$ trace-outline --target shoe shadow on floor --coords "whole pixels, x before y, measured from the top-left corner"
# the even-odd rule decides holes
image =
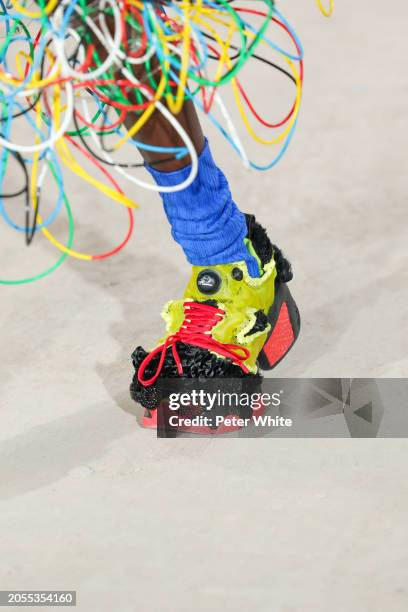
[[[118,348],[110,358],[92,364],[115,407],[134,418],[141,410],[129,397],[129,387],[133,372],[130,356],[136,345],[141,344],[150,347],[162,335],[164,326],[159,314],[163,304],[168,300],[182,295],[189,273],[188,267],[183,264],[179,267],[171,263],[171,259],[145,253],[134,256],[128,252],[107,262],[101,262],[88,266],[74,262],[67,262],[83,280],[105,292],[119,304],[121,317],[107,328]],[[111,443],[130,433],[129,418],[120,419],[110,401],[86,407],[75,413],[38,426],[0,443],[0,466],[4,476],[1,480],[0,498],[4,499],[43,487],[64,477],[73,469],[87,470],[87,464],[97,460],[108,452]],[[307,295],[307,288],[293,282],[293,292],[300,304],[303,327],[299,341],[289,356],[285,366],[274,370],[273,375],[299,377],[304,376],[306,367],[325,358],[325,347],[335,347],[352,326],[358,324],[367,304],[386,305],[395,294],[395,287],[400,287],[407,272],[403,261],[399,268],[380,274],[366,282],[360,282],[358,292],[342,287],[341,295],[335,286],[332,293],[324,286],[321,293],[331,298],[316,308],[311,301],[304,303],[297,296]],[[401,351],[384,351],[381,356],[384,367],[406,356],[401,343]],[[320,292],[315,282],[314,292]]]
[[[98,361],[94,367],[108,394],[120,409],[134,416],[141,416],[142,410],[130,397],[129,388],[134,371],[130,356],[137,345],[152,347],[163,334],[165,329],[164,322],[160,315],[164,303],[171,299],[181,298],[189,275],[189,269],[187,265],[181,270],[163,257],[157,256],[153,258],[143,254],[136,256],[125,254],[100,265],[79,268],[80,273],[87,283],[93,283],[106,291],[119,303],[122,314],[121,319],[109,326],[109,333],[119,348],[110,361]]]
[[[0,443],[0,500],[10,499],[55,483],[72,473],[72,477],[83,478],[93,473],[92,464],[107,454],[112,444],[138,429],[135,420],[141,409],[130,399],[129,388],[133,372],[130,356],[138,342],[150,346],[163,334],[164,324],[159,314],[164,302],[183,293],[190,269],[179,270],[164,257],[156,257],[153,262],[147,253],[134,256],[128,253],[106,262],[96,262],[92,267],[68,260],[66,264],[89,285],[93,285],[119,303],[122,316],[107,328],[117,348],[111,358],[91,363],[89,367],[96,371],[111,401],[104,401],[82,407],[78,411],[28,429]],[[118,418],[116,407],[120,408],[127,418]],[[95,238],[92,246],[99,247],[100,239]]]

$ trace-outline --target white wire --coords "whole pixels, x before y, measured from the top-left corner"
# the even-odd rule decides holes
[[[117,58],[122,61],[126,60],[127,64],[142,64],[150,60],[156,52],[157,45],[155,40],[150,46],[146,53],[142,56],[138,58],[129,58],[124,52],[119,49],[117,53]],[[114,46],[114,42],[106,22],[106,17],[104,13],[101,13],[99,19],[100,23],[102,32],[105,39],[104,44],[105,42],[106,48],[112,49]]]
[[[65,90],[66,94],[66,109],[64,118],[59,129],[55,133],[51,129],[51,137],[47,140],[37,144],[38,145],[20,145],[14,144],[0,137],[0,144],[9,150],[22,153],[31,153],[44,151],[45,149],[53,147],[58,139],[62,137],[67,130],[73,115],[74,107],[74,90],[73,85],[67,81]]]
[[[94,131],[90,131],[91,137],[106,160],[113,165],[114,170],[131,182],[147,190],[163,193],[173,193],[182,190],[191,185],[197,176],[198,168],[198,156],[191,139],[180,123],[160,101],[155,101],[155,108],[165,117],[174,128],[182,139],[189,153],[191,160],[191,168],[189,176],[180,184],[173,186],[160,186],[143,181],[130,174],[121,167],[116,165],[112,157],[107,154],[107,152],[102,149]],[[129,72],[125,69],[121,69],[124,75],[127,79],[134,81],[135,85],[140,86],[140,82]],[[91,120],[88,106],[84,100],[82,100],[85,118],[88,124]],[[152,100],[154,96],[142,87],[140,90],[147,99]]]
[[[52,31],[46,33],[55,47],[56,53],[58,59],[46,79],[50,81],[53,75],[60,69],[61,77],[71,77],[78,81],[92,80],[106,73],[114,64],[118,66],[125,78],[135,85],[146,99],[154,101],[154,96],[143,85],[122,63],[124,59],[131,64],[142,64],[153,56],[157,48],[157,40],[153,41],[144,57],[128,59],[121,49],[121,25],[118,4],[115,0],[100,0],[99,29],[89,16],[85,16],[81,7],[76,5],[73,10],[79,14],[99,41],[106,48],[108,55],[104,62],[94,72],[78,72],[69,65],[65,52],[65,38]],[[163,193],[173,193],[184,189],[193,183],[198,171],[198,156],[191,139],[181,124],[162,102],[156,100],[154,104],[157,112],[161,113],[172,126],[181,138],[191,158],[191,166],[189,176],[177,186],[159,186],[139,179],[118,166],[101,146],[94,130],[90,129],[89,133],[103,156],[113,167],[115,171],[131,182],[147,190]],[[24,145],[14,144],[0,137],[0,144],[10,150],[25,153],[41,152],[48,148],[52,149],[57,141],[67,130],[74,111],[74,89],[71,81],[65,83],[67,100],[64,119],[58,131],[52,126],[50,139],[35,145]],[[237,148],[246,168],[251,166],[244,147],[229,113],[218,91],[214,95],[214,100],[221,112],[231,137]],[[69,4],[69,0],[63,0],[52,19],[57,28],[61,25],[65,9]],[[108,28],[104,11],[107,4],[111,7],[114,19],[115,28],[113,38]],[[18,92],[17,97],[33,96],[40,88]],[[86,120],[91,123],[89,107],[84,98],[82,103]],[[168,44],[169,50],[175,55],[181,56],[181,50],[173,44]],[[76,30],[69,28],[67,32],[80,43],[80,36]],[[197,50],[201,47],[201,42],[194,30],[190,33],[195,41]],[[152,7],[148,5],[147,9],[152,20],[157,20],[157,16]],[[83,61],[86,53],[81,45],[78,50]]]
[[[79,81],[82,81],[95,79],[107,72],[115,62],[117,54],[120,50],[121,40],[120,13],[117,4],[114,0],[102,0],[101,4],[104,6],[107,2],[111,6],[115,23],[115,32],[113,42],[113,46],[104,62],[95,71],[89,72],[79,72],[73,69],[69,64],[64,51],[64,40],[59,36],[55,38],[56,49],[61,65],[61,71],[63,76],[70,76]],[[106,41],[101,32],[95,25],[89,16],[84,17],[83,9],[75,5],[74,10],[84,18],[88,26],[102,44],[106,45]],[[62,12],[64,5],[70,0],[64,0],[64,3],[61,5],[57,19],[62,19]]]

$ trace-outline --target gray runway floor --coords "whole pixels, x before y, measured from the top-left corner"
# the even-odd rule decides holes
[[[172,239],[158,198],[136,189],[132,192],[139,203],[134,239],[123,254],[102,264],[71,260],[47,280],[29,286],[1,288],[0,405],[2,426],[0,432],[0,589],[77,589],[79,610],[88,612],[249,610],[291,612],[407,610],[407,445],[405,440],[159,440],[136,424],[137,407],[129,400],[130,353],[137,344],[151,345],[162,334],[160,311],[165,301],[181,295],[190,270]],[[305,94],[297,135],[280,166],[263,175],[245,171],[220,138],[209,128],[214,154],[230,179],[235,199],[246,212],[253,212],[292,261],[295,273],[292,289],[301,310],[303,325],[300,341],[274,374],[281,377],[407,377],[408,270],[407,259],[407,173],[408,91],[406,72],[408,7],[404,0],[392,2],[339,0],[335,17],[328,22],[319,15],[312,1],[284,1],[280,7],[299,30],[306,52]],[[71,176],[68,180],[77,220],[77,246],[97,253],[125,233],[125,213]],[[1,275],[11,279],[39,269],[56,259],[53,250],[41,236],[27,252],[20,237],[1,225]],[[253,78],[263,82],[257,99],[262,108],[278,94],[255,64]],[[64,236],[64,221],[55,224]]]

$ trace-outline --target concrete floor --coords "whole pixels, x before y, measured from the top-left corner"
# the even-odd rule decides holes
[[[48,280],[23,287],[1,288],[0,402],[2,422],[0,434],[0,589],[77,589],[79,610],[87,612],[251,610],[289,612],[407,610],[407,515],[406,440],[257,440],[201,439],[159,440],[136,424],[137,407],[129,400],[130,354],[136,343],[152,344],[161,332],[159,313],[165,300],[180,295],[189,272],[181,254],[170,238],[158,199],[141,192],[134,195],[141,202],[135,238],[123,255],[103,263],[69,262]],[[382,2],[339,0],[335,17],[330,22],[322,19],[311,1],[285,2],[280,7],[300,32],[307,53],[305,97],[297,135],[283,162],[268,175],[246,173],[218,137],[211,138],[216,155],[231,180],[235,197],[245,210],[255,212],[293,262],[296,276],[292,286],[302,312],[303,330],[298,345],[276,372],[281,377],[407,377],[408,270],[406,250],[406,197],[408,186],[406,151],[408,88],[405,76],[407,3],[396,0],[386,13]],[[102,250],[126,230],[123,210],[102,200],[71,177],[69,188],[74,195],[79,249]],[[42,269],[56,256],[42,237],[26,252],[20,239],[3,226],[1,233],[1,276],[11,278]],[[263,101],[274,94],[265,81]],[[55,224],[64,237],[64,222]]]

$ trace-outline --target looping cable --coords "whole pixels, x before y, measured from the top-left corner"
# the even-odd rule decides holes
[[[198,159],[192,141],[177,118],[186,99],[190,100],[219,131],[248,168],[268,170],[281,159],[293,136],[301,104],[303,77],[303,50],[298,36],[271,0],[260,0],[255,10],[251,2],[229,0],[37,0],[38,10],[28,9],[29,0],[0,0],[0,216],[11,228],[25,235],[28,245],[38,233],[60,252],[58,262],[36,276],[14,281],[0,280],[4,284],[18,284],[42,278],[53,271],[69,256],[89,261],[109,257],[119,252],[129,240],[134,226],[133,211],[138,206],[113,177],[113,173],[146,190],[171,192],[186,188],[197,177]],[[105,197],[127,208],[128,226],[125,237],[117,247],[95,255],[83,253],[74,248],[74,222],[63,178],[68,170]],[[143,162],[135,160],[137,149],[163,153],[163,161],[187,157],[191,163],[190,175],[180,185],[159,188],[136,175]],[[270,106],[270,117],[266,117],[252,100],[259,86],[251,80],[251,64],[256,62],[293,87],[293,99],[288,110],[279,117],[272,100]],[[159,113],[179,135],[183,146],[165,148],[145,143],[140,135],[144,126]],[[64,244],[51,227],[64,210],[68,225],[68,241]],[[249,140],[254,140],[265,159],[260,163],[250,156]],[[12,188],[15,163],[23,170],[18,176],[26,183]],[[334,0],[327,9],[317,0],[320,10],[327,16],[333,12]],[[284,47],[274,41],[284,31],[288,42]],[[57,196],[52,202],[47,186],[55,184]],[[227,103],[229,89],[234,103]],[[24,133],[24,143],[16,135]],[[47,214],[43,215],[41,210],[46,204]]]
[[[325,17],[331,17],[334,11],[335,5],[335,1],[333,0],[328,0],[328,5],[327,9],[324,5],[322,0],[316,0],[317,5],[321,12]]]

